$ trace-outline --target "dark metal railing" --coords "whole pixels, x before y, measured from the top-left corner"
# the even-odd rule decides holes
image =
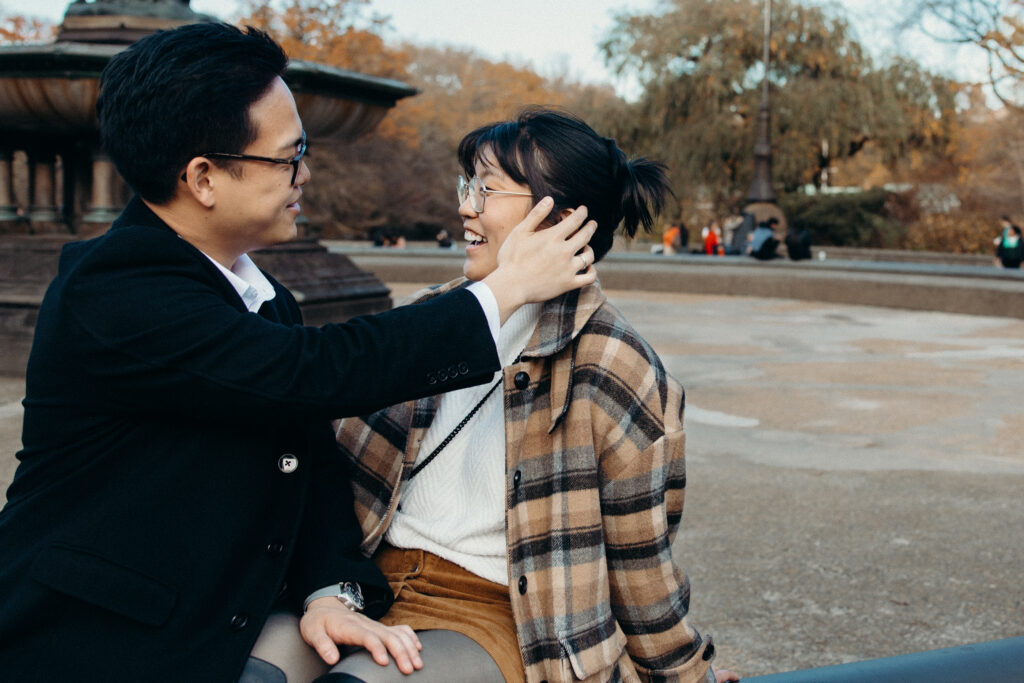
[[[1006,683],[1024,683],[1024,636],[1012,638],[845,664],[745,678],[742,680],[759,683],[883,683],[888,681],[903,683],[977,683],[987,681]]]

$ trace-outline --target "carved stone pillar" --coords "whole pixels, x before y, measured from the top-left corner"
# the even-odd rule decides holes
[[[24,230],[19,224],[24,222],[18,213],[14,198],[13,177],[13,154],[8,150],[0,150],[0,233],[20,232]]]
[[[31,226],[32,232],[36,234],[50,234],[66,231],[57,195],[56,174],[56,156],[51,152],[32,152],[30,158],[32,191],[28,216]]]
[[[115,167],[106,155],[98,151],[93,154],[91,173],[91,189],[89,202],[82,217],[80,234],[83,238],[104,232],[119,214],[121,209],[114,197],[115,187],[117,180]]]

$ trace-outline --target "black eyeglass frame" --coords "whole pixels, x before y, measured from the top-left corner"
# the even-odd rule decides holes
[[[291,158],[276,158],[245,154],[235,153],[220,153],[216,152],[200,154],[196,156],[212,159],[219,159],[249,161],[257,161],[269,163],[292,165],[293,171],[290,184],[294,185],[299,166],[308,149],[306,135],[305,131],[303,131],[297,155]],[[187,175],[183,174],[180,179],[187,180]]]

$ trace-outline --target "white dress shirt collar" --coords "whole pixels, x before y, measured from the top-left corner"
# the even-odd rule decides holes
[[[259,269],[247,254],[241,255],[230,270],[208,255],[204,253],[225,277],[237,292],[241,298],[247,310],[254,313],[258,311],[262,304],[273,299],[276,294],[273,286],[267,278]]]

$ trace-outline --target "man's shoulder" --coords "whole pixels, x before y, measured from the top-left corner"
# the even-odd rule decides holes
[[[81,264],[98,260],[115,261],[123,260],[138,264],[150,259],[168,259],[181,258],[187,251],[186,244],[169,228],[146,225],[129,225],[117,225],[100,236],[87,240],[69,243],[63,247],[61,255],[61,270],[63,271]]]

